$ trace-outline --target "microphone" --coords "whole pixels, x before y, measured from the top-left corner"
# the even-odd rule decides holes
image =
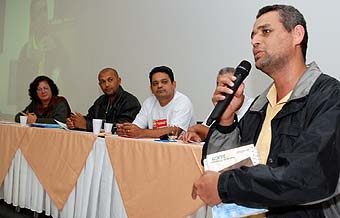
[[[208,126],[212,124],[213,121],[220,119],[220,118],[227,107],[230,103],[233,98],[235,93],[241,84],[248,75],[251,68],[251,64],[247,61],[243,60],[237,67],[233,75],[237,77],[235,81],[234,82],[234,86],[232,87],[228,87],[233,90],[233,94],[224,94],[225,98],[225,99],[218,102],[209,117],[206,123]]]

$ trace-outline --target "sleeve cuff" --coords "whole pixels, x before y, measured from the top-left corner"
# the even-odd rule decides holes
[[[231,174],[229,171],[227,171],[220,174],[218,181],[218,192],[219,196],[223,203],[231,203],[230,199],[228,197],[228,181]]]
[[[234,117],[234,121],[232,125],[228,126],[223,126],[218,124],[216,125],[216,129],[221,133],[226,134],[232,132],[237,127],[238,123],[237,115],[235,113]]]

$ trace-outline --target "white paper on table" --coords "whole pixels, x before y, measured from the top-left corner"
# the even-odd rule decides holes
[[[1,119],[0,124],[19,124],[19,123],[11,121],[2,121]]]
[[[55,119],[54,120],[60,127],[64,129],[69,130],[66,124],[59,121]]]

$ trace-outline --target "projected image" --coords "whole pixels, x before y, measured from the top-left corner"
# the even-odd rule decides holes
[[[16,76],[16,87],[26,87],[36,75],[46,75],[50,77],[62,88],[63,86],[62,82],[64,76],[68,73],[64,71],[68,69],[69,62],[68,53],[63,42],[68,39],[67,32],[64,32],[67,26],[63,26],[63,21],[54,19],[50,20],[48,14],[48,6],[48,1],[44,0],[32,0],[30,7],[30,23],[28,41],[23,46],[20,52],[17,62],[16,73],[11,75]],[[27,100],[27,91],[19,90],[17,91],[15,101],[20,108],[24,105]]]
[[[5,8],[5,2],[4,0],[0,0],[0,53],[4,52],[3,51],[3,44],[4,42],[3,43],[4,37],[4,24]]]

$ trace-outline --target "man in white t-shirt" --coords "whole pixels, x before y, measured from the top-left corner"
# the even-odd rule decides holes
[[[193,106],[189,98],[176,90],[176,82],[172,71],[169,67],[163,66],[153,68],[149,75],[150,88],[153,95],[145,100],[140,111],[137,115],[133,123],[129,123],[117,124],[117,135],[138,138],[156,138],[174,132],[177,134],[184,130],[185,131],[196,122],[194,116]]]
[[[201,142],[205,140],[209,130],[209,126],[206,123],[207,120],[210,114],[206,117],[206,118],[202,124],[197,124],[192,126],[183,134],[180,137],[181,140],[186,143],[195,142]],[[225,86],[229,85],[225,82],[230,80],[226,78],[233,75],[235,70],[234,68],[230,67],[226,67],[221,69],[218,73],[216,80],[216,87],[219,86]],[[240,109],[236,112],[239,118],[240,119],[241,119],[248,109],[254,99],[245,95],[244,101],[243,104]]]

